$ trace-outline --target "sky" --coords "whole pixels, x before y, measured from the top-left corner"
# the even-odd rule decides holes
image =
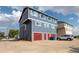
[[[51,16],[52,16],[58,19],[59,20],[67,22],[73,25],[74,27],[73,31],[74,35],[79,35],[79,6],[36,6],[38,9],[39,10],[44,12]],[[20,18],[22,11],[25,6],[0,6],[0,31],[6,31],[8,29],[19,29],[19,23],[18,22]]]

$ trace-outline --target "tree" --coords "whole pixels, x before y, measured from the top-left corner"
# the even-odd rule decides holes
[[[9,36],[10,38],[14,38],[15,36],[19,34],[19,31],[17,30],[11,29],[9,32]]]
[[[4,37],[4,32],[0,32],[0,37]]]
[[[4,34],[4,32],[0,32],[0,40],[5,37]]]

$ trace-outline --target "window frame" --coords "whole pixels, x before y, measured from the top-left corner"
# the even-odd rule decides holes
[[[47,15],[46,17],[45,15],[40,13],[40,18],[46,20],[47,19]],[[42,16],[42,17],[41,18],[41,16]]]
[[[55,25],[53,24],[51,24],[51,28],[54,29],[55,29]]]
[[[35,21],[35,26],[37,26],[41,27],[42,23],[39,21]],[[38,23],[38,24],[37,25],[37,23]]]
[[[39,15],[39,13],[33,10],[30,10],[30,12],[31,16],[38,17]]]
[[[49,28],[50,24],[48,23],[44,23],[44,27],[47,28]]]
[[[48,22],[49,21],[52,21],[52,18],[51,17],[47,17]]]

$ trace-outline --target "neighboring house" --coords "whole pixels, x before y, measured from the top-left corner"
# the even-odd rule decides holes
[[[46,14],[35,9],[28,7],[24,8],[24,9],[22,13],[21,17],[19,21],[20,27],[20,39],[29,40],[30,41],[43,40],[47,40],[51,37],[55,37],[56,39],[57,31],[56,32],[57,24],[57,19]]]
[[[58,26],[57,31],[58,35],[57,33],[58,36],[67,35],[65,34],[69,35],[73,35],[73,26],[70,24],[62,21],[58,21]]]

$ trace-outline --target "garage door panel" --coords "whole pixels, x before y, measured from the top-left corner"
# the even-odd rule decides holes
[[[46,32],[44,35],[44,40],[46,40]]]
[[[34,40],[42,40],[42,33],[34,33]]]

